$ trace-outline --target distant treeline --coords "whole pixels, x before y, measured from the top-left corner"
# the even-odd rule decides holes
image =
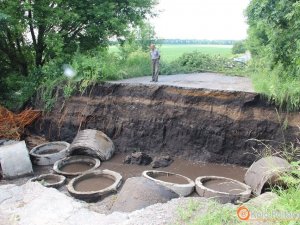
[[[236,42],[238,41],[234,40],[206,40],[188,39],[160,39],[155,42],[157,42],[161,44],[194,44],[211,45],[232,45]]]
[[[155,40],[136,40],[136,42],[145,42],[149,44],[151,43],[162,44],[170,44],[179,45],[191,44],[210,45],[232,45],[237,42],[239,41],[235,40],[210,40],[186,39],[157,39]],[[110,44],[113,45],[120,43],[117,41],[111,41]]]

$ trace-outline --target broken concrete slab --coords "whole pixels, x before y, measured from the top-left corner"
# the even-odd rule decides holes
[[[260,195],[265,185],[269,185],[268,186],[277,184],[281,183],[278,179],[282,173],[289,171],[291,169],[291,165],[285,160],[281,158],[273,156],[269,156],[271,157],[266,157],[259,160],[253,163],[249,169],[247,171],[244,179],[246,184],[250,186],[252,188],[252,192],[256,195]]]
[[[90,211],[85,207],[86,205],[77,201],[72,198],[67,196],[52,188],[47,188],[36,182],[29,182],[22,186],[7,185],[0,186],[0,196],[6,196],[6,198],[0,202],[0,217],[4,224],[35,225],[61,224],[62,225],[77,225],[88,224],[90,225],[103,224],[98,222],[103,219],[103,215]]]
[[[130,212],[141,209],[154,204],[159,203],[164,203],[174,198],[178,198],[180,196],[171,190],[153,181],[143,177],[134,177],[126,180],[126,181],[119,194],[118,195],[116,200],[111,210],[113,211],[126,212]]]
[[[88,204],[65,195],[57,190],[52,188],[47,188],[36,182],[29,182],[22,186],[10,185],[1,185],[0,188],[0,225],[30,225],[108,225],[136,225],[147,224],[160,225],[175,224],[178,216],[178,208],[188,204],[192,200],[203,206],[207,204],[207,200],[198,197],[193,199],[189,198],[180,198],[174,199],[167,203],[163,204],[159,203],[131,213],[127,213],[113,212],[112,214],[106,215],[88,209],[90,204]],[[3,196],[5,200],[1,198]]]
[[[7,145],[1,146],[0,149],[0,162],[2,170],[2,174],[5,179],[12,179],[29,175],[33,174],[32,164],[30,160],[29,153],[26,146],[25,141],[21,141],[21,142],[14,143]]]

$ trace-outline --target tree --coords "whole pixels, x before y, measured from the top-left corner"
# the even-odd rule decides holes
[[[284,69],[291,71],[291,75],[299,75],[300,55],[300,2],[297,0],[252,0],[246,12],[248,18],[249,30],[249,37],[248,42],[250,50],[253,56],[257,58],[267,58],[271,66],[271,68],[277,65],[282,65]]]
[[[300,110],[300,19],[300,1],[296,0],[252,0],[247,10],[249,28],[248,32],[249,36],[248,41],[248,46],[252,54],[254,69],[255,72],[252,75],[254,86],[258,92],[264,93],[270,100],[282,108],[289,110]]]
[[[156,0],[85,0],[2,0],[0,3],[0,52],[2,56],[0,57],[1,71],[5,68],[16,69],[23,75],[28,75],[30,70],[35,67],[42,67],[47,61],[63,54],[73,54],[79,46],[81,51],[86,51],[94,48],[100,45],[104,46],[107,45],[109,38],[113,36],[119,37],[128,34],[130,28],[135,26],[152,13],[153,6],[156,4]]]

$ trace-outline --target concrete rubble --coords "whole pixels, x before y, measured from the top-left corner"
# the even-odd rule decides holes
[[[12,179],[24,176],[33,174],[32,164],[30,160],[29,154],[26,146],[25,141],[22,141],[18,142],[6,145],[0,147],[0,162],[2,170],[2,174],[5,179]]]
[[[135,225],[146,224],[153,225],[174,223],[176,221],[178,213],[178,207],[183,204],[187,204],[191,198],[182,198],[174,199],[165,204],[156,204],[140,210],[129,213],[125,213],[115,212],[108,215],[102,214],[89,210],[87,203],[73,199],[53,188],[47,188],[36,182],[29,182],[21,186],[11,185],[4,185],[0,186],[0,225],[58,225],[118,225]],[[198,198],[192,198],[200,204],[205,204],[206,199]]]

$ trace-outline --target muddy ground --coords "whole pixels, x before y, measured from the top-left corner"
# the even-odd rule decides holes
[[[199,162],[191,161],[179,158],[175,158],[174,162],[168,167],[155,169],[158,170],[167,171],[169,172],[178,173],[188,177],[194,181],[198,176],[212,175],[219,176],[223,176],[238,180],[243,182],[244,176],[247,168],[238,166],[207,163],[203,163]],[[102,162],[99,169],[107,169],[115,171],[121,174],[124,181],[130,177],[141,176],[143,171],[148,170],[152,170],[151,165],[145,166],[141,165],[137,165],[125,164],[123,162],[126,156],[125,154],[115,154],[113,158],[108,161]],[[33,166],[34,176],[36,176],[47,173],[53,173],[52,166]],[[0,185],[7,184],[14,184],[21,185],[27,182],[30,177],[21,178],[12,180],[0,180]]]

